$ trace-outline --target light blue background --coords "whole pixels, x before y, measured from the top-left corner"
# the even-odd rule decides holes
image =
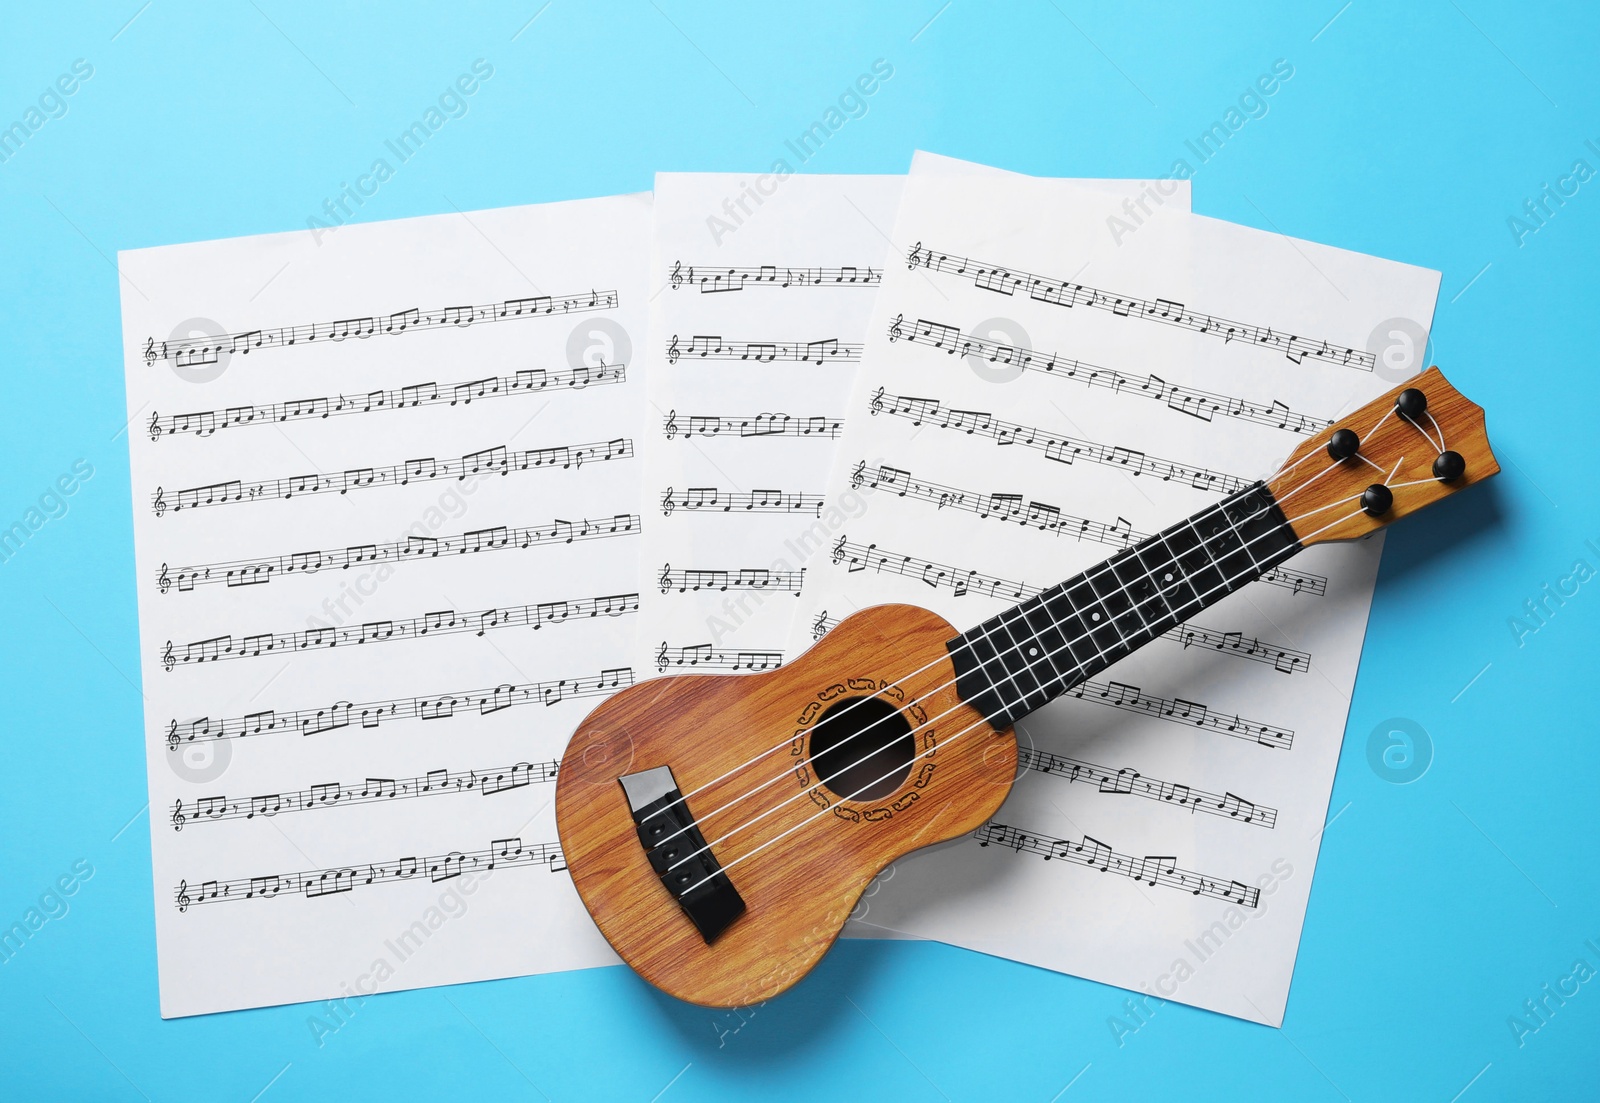
[[[1600,983],[1586,984],[1520,1045],[1507,1020],[1600,945],[1595,660],[1600,642],[1600,581],[1590,581],[1520,646],[1507,621],[1582,558],[1600,568],[1595,399],[1600,180],[1590,181],[1520,246],[1506,220],[1580,158],[1600,170],[1599,12],[1584,3],[1435,2],[1200,5],[1049,3],[810,3],[779,16],[745,4],[361,4],[115,2],[9,5],[0,34],[0,123],[18,116],[79,57],[95,74],[0,170],[1,523],[10,524],[79,458],[96,472],[0,571],[4,752],[0,797],[0,926],[10,926],[78,859],[95,873],[0,973],[0,1096],[10,1099],[589,1099],[820,1098],[877,1089],[905,1099],[1106,1098],[1466,1099],[1595,1097]],[[115,252],[119,249],[298,228],[480,56],[495,65],[493,80],[359,211],[369,220],[649,189],[654,170],[763,170],[878,57],[895,74],[804,170],[899,173],[918,147],[1043,175],[1159,175],[1279,57],[1296,75],[1194,178],[1196,211],[1443,270],[1434,357],[1485,408],[1504,475],[1390,536],[1284,1028],[1280,1032],[1169,1004],[1119,1044],[1107,1020],[1126,1016],[1122,991],[933,944],[842,945],[805,984],[743,1020],[673,1003],[621,968],[376,997],[318,1048],[303,1005],[164,1023],[158,1018]],[[1431,735],[1433,761],[1419,781],[1396,785],[1368,764],[1368,733],[1392,716],[1416,721]]]

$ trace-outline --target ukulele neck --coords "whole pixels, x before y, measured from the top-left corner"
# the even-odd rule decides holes
[[[961,696],[999,728],[1011,724],[1281,564],[1303,547],[1265,483],[1257,483],[978,625],[948,643]]]

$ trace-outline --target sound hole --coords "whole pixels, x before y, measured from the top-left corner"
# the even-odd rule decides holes
[[[849,698],[832,704],[824,713],[811,732],[811,761],[820,781],[840,798],[855,800],[878,800],[894,792],[907,778],[915,755],[915,742],[909,722],[893,705],[879,698]]]

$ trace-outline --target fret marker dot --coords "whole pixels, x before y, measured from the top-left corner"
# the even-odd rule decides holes
[[[1173,580],[1173,576],[1171,572],[1167,572],[1164,576],[1164,581],[1170,584]]]
[[[1038,656],[1038,649],[1035,647],[1030,647],[1028,654],[1030,658]]]
[[[1097,612],[1093,612],[1091,615],[1091,620],[1097,623],[1100,619],[1100,614]]]

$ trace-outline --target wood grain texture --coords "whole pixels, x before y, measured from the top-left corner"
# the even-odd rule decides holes
[[[1488,443],[1483,409],[1469,401],[1448,382],[1434,366],[1301,444],[1268,485],[1303,545],[1360,538],[1500,471]],[[1437,441],[1442,431],[1444,447],[1461,455],[1466,463],[1464,475],[1448,484],[1434,478],[1431,470],[1439,449],[1393,410],[1399,393],[1413,386],[1426,394],[1428,415],[1420,420],[1421,427]],[[1349,427],[1361,437],[1360,454],[1372,463],[1353,458],[1334,464],[1325,449],[1333,433]],[[1385,483],[1393,488],[1393,508],[1378,518],[1359,512],[1359,494],[1374,483]]]
[[[559,769],[556,797],[557,826],[574,883],[596,923],[622,958],[652,984],[683,1000],[716,1007],[747,1006],[782,992],[801,978],[830,947],[861,893],[879,871],[903,853],[975,829],[1001,805],[1016,774],[1017,748],[1011,728],[997,730],[957,696],[945,643],[958,634],[945,620],[922,608],[888,604],[853,614],[797,660],[775,671],[745,675],[664,677],[632,686],[602,703],[576,731]],[[707,945],[656,876],[641,847],[618,777],[662,765],[670,766],[713,851],[748,907],[712,945]],[[918,754],[904,783],[879,801],[843,801],[819,784],[809,764],[809,729],[834,700],[875,695],[894,704],[915,730]],[[776,748],[745,769],[740,764]]]

